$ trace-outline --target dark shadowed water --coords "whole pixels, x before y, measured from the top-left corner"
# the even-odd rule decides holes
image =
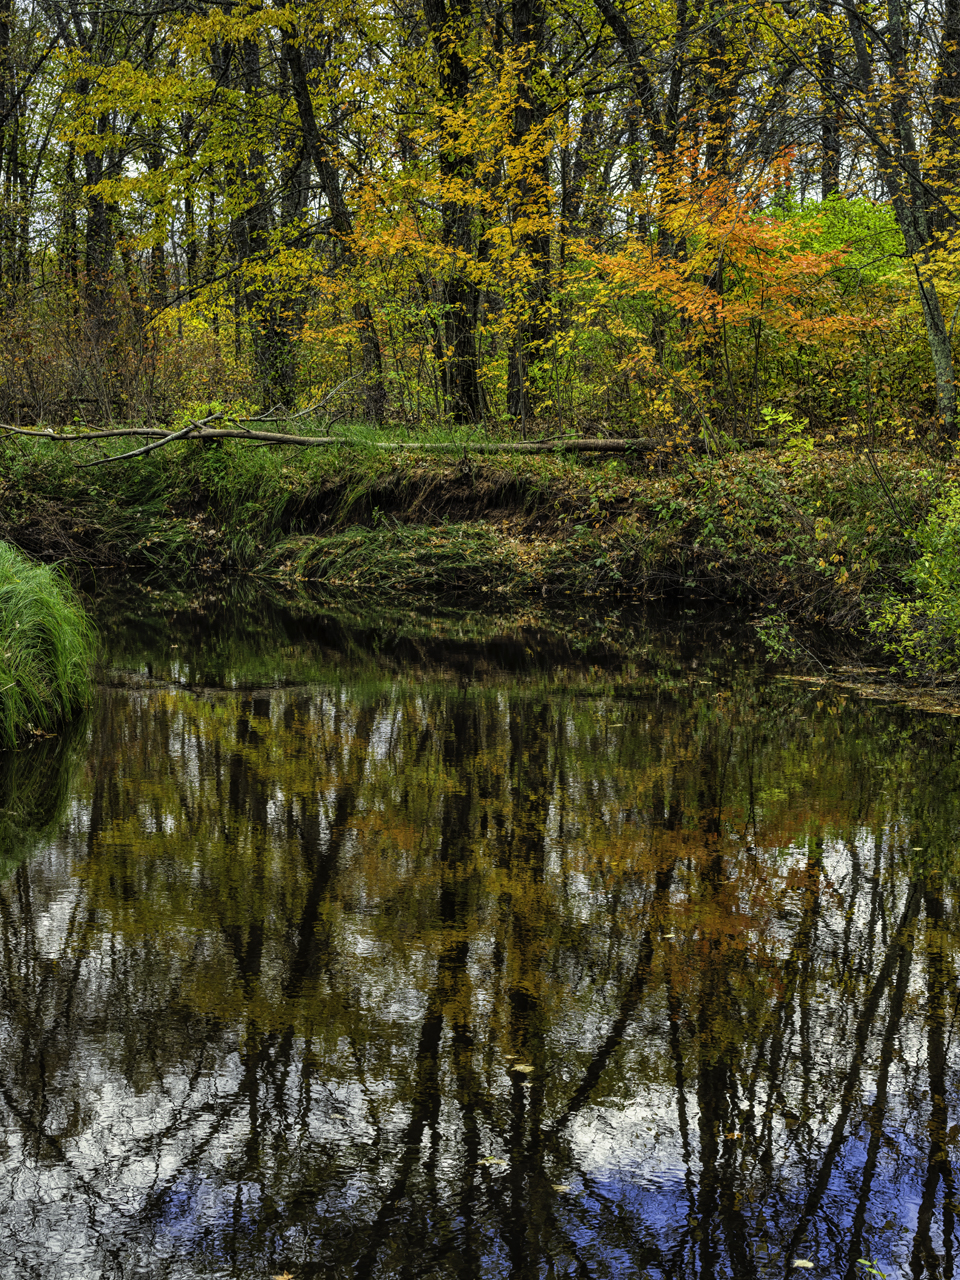
[[[0,1276],[41,1278],[226,1277],[678,1277],[868,1276],[953,1277],[957,1269],[959,761],[957,720],[858,698],[828,683],[765,674],[725,631],[698,648],[698,619],[553,632],[474,619],[364,621],[224,608],[168,613],[144,605],[103,623],[112,663],[91,721],[68,743],[41,743],[0,765]]]

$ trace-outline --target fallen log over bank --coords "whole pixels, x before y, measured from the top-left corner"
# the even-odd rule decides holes
[[[541,441],[501,442],[474,440],[452,442],[381,441],[338,436],[307,436],[238,427],[208,427],[205,419],[172,433],[160,428],[137,427],[108,429],[90,432],[68,433],[23,428],[0,423],[0,432],[59,443],[92,442],[128,437],[148,438],[152,441],[142,448],[76,465],[95,466],[141,456],[179,440],[215,441],[233,439],[264,445],[289,445],[306,448],[326,447],[365,448],[385,451],[416,452],[453,455],[476,454],[488,455],[503,454],[590,453],[623,454],[652,452],[670,446],[655,438],[579,438],[557,437]]]
[[[507,442],[478,441],[436,442],[358,440],[347,436],[306,436],[237,427],[213,428],[195,423],[173,434],[160,428],[119,428],[90,432],[68,433],[23,428],[0,423],[0,432],[64,443],[97,441],[125,437],[152,438],[157,442],[147,448],[157,448],[180,439],[211,440],[236,439],[259,443],[305,447],[332,447],[336,446],[447,454],[470,452],[486,454],[507,453],[532,454],[548,452],[612,452],[650,451],[662,446],[662,442],[649,438],[575,438],[559,437],[541,441]],[[140,454],[147,450],[138,450],[102,461],[114,461]]]

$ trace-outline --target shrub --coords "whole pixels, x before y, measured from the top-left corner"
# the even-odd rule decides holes
[[[871,630],[880,637],[886,649],[909,675],[939,675],[957,667],[960,656],[960,488],[950,487],[937,500],[914,536],[918,554],[905,572],[906,585],[912,589],[912,598],[888,595],[879,604],[870,623]]]

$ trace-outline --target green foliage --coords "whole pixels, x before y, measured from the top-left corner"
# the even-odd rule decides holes
[[[907,571],[913,548],[903,531],[924,520],[943,475],[912,453],[810,448],[796,417],[773,408],[768,416],[795,446],[712,457],[674,452],[613,460],[551,455],[484,457],[411,451],[395,455],[375,446],[393,433],[343,427],[344,444],[333,449],[266,449],[241,441],[178,443],[133,463],[80,471],[73,463],[99,457],[92,445],[76,445],[72,455],[44,440],[0,447],[0,538],[26,528],[44,531],[49,551],[62,559],[133,572],[151,592],[202,574],[254,572],[291,585],[314,582],[326,598],[402,599],[416,592],[437,596],[467,590],[496,597],[558,599],[593,594],[638,598],[697,584],[716,594],[762,603],[792,629],[788,645],[779,626],[765,626],[757,637],[773,657],[799,653],[797,627],[831,625],[849,632],[865,624],[864,606]],[[427,444],[469,438],[467,428],[424,433]],[[128,441],[106,443],[120,452]]]
[[[788,620],[782,613],[776,610],[770,610],[754,621],[758,638],[768,658],[773,661],[779,661],[796,657],[798,647]]]
[[[834,270],[851,288],[861,283],[895,282],[903,279],[904,241],[892,208],[863,197],[849,198],[833,195],[821,202],[809,201],[802,204],[794,200],[781,202],[770,212],[795,229],[799,247],[820,251],[843,251],[843,263]]]
[[[32,562],[15,549],[0,542],[0,748],[11,748],[28,732],[45,732],[64,724],[89,702],[91,694],[91,670],[96,648],[92,628],[68,583],[51,567]]]
[[[778,410],[770,406],[763,406],[760,411],[762,434],[768,433],[789,448],[809,453],[814,447],[814,442],[811,436],[804,430],[804,426],[787,410],[782,409]]]
[[[928,516],[915,532],[916,556],[904,571],[904,579],[912,595],[886,594],[874,609],[870,627],[905,672],[913,676],[955,674],[960,662],[960,488],[951,483],[934,504]]]

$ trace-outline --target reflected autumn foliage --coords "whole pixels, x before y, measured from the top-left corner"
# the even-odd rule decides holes
[[[167,683],[115,690],[102,704],[62,835],[1,885],[3,1131],[0,1258],[56,1276],[539,1276],[758,1277],[783,1273],[799,1257],[831,1275],[861,1275],[860,1257],[919,1277],[953,1275],[957,977],[955,846],[959,789],[955,722],[747,673],[705,678],[664,659],[623,670],[582,665],[510,675],[422,665],[408,674],[364,665],[317,686],[199,691]]]

